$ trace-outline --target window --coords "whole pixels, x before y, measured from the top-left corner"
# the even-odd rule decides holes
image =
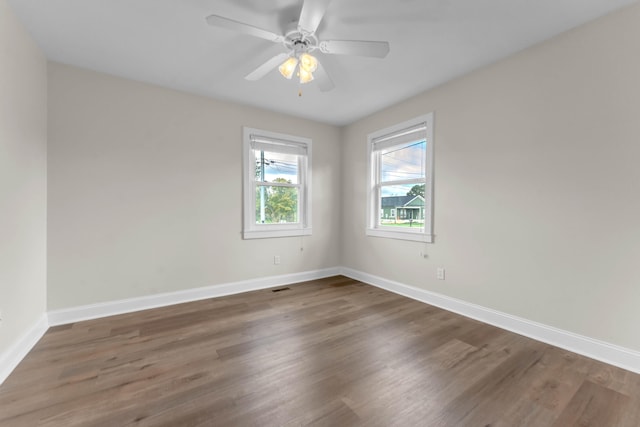
[[[243,235],[244,239],[307,235],[311,235],[311,218],[310,201],[311,175],[309,166],[311,162],[311,139],[298,137],[243,127],[244,174],[244,224]]]
[[[429,242],[433,242],[432,225],[433,151],[433,113],[372,133],[368,137],[369,170],[368,181],[367,235],[382,237]],[[376,214],[381,210],[390,214],[381,216]]]

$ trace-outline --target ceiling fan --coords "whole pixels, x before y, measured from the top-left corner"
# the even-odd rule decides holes
[[[334,88],[333,82],[316,57],[310,54],[317,50],[325,54],[354,55],[368,57],[383,58],[389,53],[389,43],[384,41],[340,40],[320,40],[315,34],[331,0],[304,0],[298,23],[294,22],[284,35],[279,35],[270,31],[218,15],[210,15],[206,19],[209,25],[228,29],[277,43],[281,43],[287,51],[273,57],[247,75],[245,79],[253,81],[260,79],[277,67],[284,78],[291,79],[295,74],[299,79],[300,83],[307,83],[315,79],[321,91],[326,92]]]

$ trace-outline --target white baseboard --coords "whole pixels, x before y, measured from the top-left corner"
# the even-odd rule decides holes
[[[417,288],[345,267],[340,270],[343,275],[380,288],[441,308],[543,342],[640,374],[640,352],[629,349],[521,318],[433,292]]]
[[[11,373],[41,338],[45,333],[49,327],[46,315],[42,315],[38,322],[29,329],[24,336],[5,351],[0,354],[0,385],[6,380]]]
[[[259,278],[210,286],[120,300],[49,311],[48,316],[49,325],[54,326],[143,310],[210,298],[223,296],[312,280],[340,274],[340,267]]]
[[[0,354],[0,385],[4,381],[44,334],[49,326],[53,326],[193,301],[223,296],[328,277],[340,274],[386,290],[520,334],[633,372],[640,373],[640,352],[569,332],[429,291],[417,288],[348,268],[337,267],[326,269],[283,275],[267,277],[141,297],[51,311],[45,315],[13,346]]]

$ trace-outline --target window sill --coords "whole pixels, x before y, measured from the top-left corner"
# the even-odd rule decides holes
[[[429,243],[433,243],[433,235],[420,232],[401,231],[389,230],[376,229],[368,228],[366,231],[366,235],[374,237],[378,237],[395,239],[404,240],[424,242]]]
[[[305,228],[303,229],[274,230],[245,230],[243,233],[243,239],[247,240],[250,239],[273,238],[286,237],[304,236],[312,234],[312,228]]]

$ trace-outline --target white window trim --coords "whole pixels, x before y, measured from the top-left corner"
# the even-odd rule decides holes
[[[433,231],[433,164],[434,142],[433,131],[434,113],[429,113],[369,134],[367,140],[367,180],[368,184],[367,201],[366,235],[370,236],[433,243],[434,238]],[[380,219],[378,214],[379,208],[379,173],[376,160],[377,155],[374,149],[374,141],[388,135],[418,126],[422,123],[426,124],[426,131],[427,145],[425,155],[426,174],[425,179],[425,205],[424,210],[425,220],[424,227],[421,231],[417,229],[395,229],[380,226]]]
[[[243,127],[243,239],[250,239],[312,235],[311,218],[311,175],[312,153],[312,139],[273,132],[247,127]],[[257,187],[255,177],[255,159],[251,145],[252,136],[261,137],[272,140],[281,141],[285,144],[289,143],[293,146],[297,145],[306,147],[306,156],[302,157],[299,163],[300,187],[298,206],[298,216],[299,222],[294,224],[258,224],[255,220],[255,191]]]

